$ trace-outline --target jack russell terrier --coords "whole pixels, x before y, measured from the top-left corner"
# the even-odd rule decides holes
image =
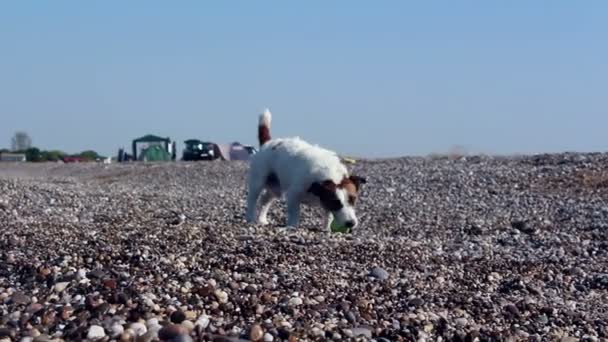
[[[321,206],[325,213],[325,229],[329,230],[333,217],[339,225],[354,229],[358,224],[354,206],[362,184],[366,183],[366,178],[350,174],[335,152],[308,143],[298,137],[272,139],[270,134],[271,112],[267,109],[259,116],[258,135],[260,150],[251,158],[248,179],[248,186],[246,218],[248,223],[268,224],[267,214],[273,202],[285,194],[287,207],[287,228],[297,228],[299,221],[301,204]],[[256,218],[256,205],[261,194],[259,214]]]

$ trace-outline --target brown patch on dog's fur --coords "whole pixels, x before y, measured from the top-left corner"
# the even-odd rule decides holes
[[[308,191],[315,195],[319,197],[321,203],[324,208],[330,211],[336,211],[341,209],[343,205],[342,204],[336,195],[337,184],[330,180],[326,180],[322,182],[316,182],[312,183]]]
[[[319,197],[322,204],[328,210],[333,211],[341,209],[342,205],[335,193],[338,188],[345,189],[348,195],[347,201],[350,205],[354,205],[357,199],[358,193],[362,184],[366,183],[366,179],[358,176],[351,176],[349,177],[344,177],[340,183],[336,184],[330,180],[326,180],[322,182],[316,182],[311,185],[308,191]]]
[[[362,184],[366,183],[366,179],[362,177],[352,175],[348,177],[344,177],[338,187],[345,189],[348,195],[348,201],[350,205],[354,205],[356,201],[361,185]]]
[[[264,125],[260,125],[258,128],[258,138],[260,146],[261,146],[265,143],[271,139],[270,130],[268,126]]]

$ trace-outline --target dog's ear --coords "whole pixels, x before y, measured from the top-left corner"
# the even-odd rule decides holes
[[[327,193],[327,192],[331,192],[335,191],[337,187],[335,183],[330,180],[326,180],[322,182],[316,182],[312,183],[308,191],[315,195],[320,197]]]
[[[352,176],[349,176],[350,181],[354,184],[357,189],[357,191],[360,189],[362,184],[366,184],[367,183],[367,179],[365,177],[354,175],[350,175]]]

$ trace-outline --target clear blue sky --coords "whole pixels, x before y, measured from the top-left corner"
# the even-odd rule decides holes
[[[75,152],[89,148],[113,155],[120,146],[128,147],[132,138],[148,133],[173,137],[181,148],[183,140],[194,137],[220,142],[240,141],[254,145],[258,112],[267,105],[274,112],[273,135],[297,135],[347,154],[378,157],[443,152],[458,144],[478,153],[525,153],[608,150],[608,1],[352,1],[5,1],[0,6],[0,147],[8,147],[14,130],[27,130],[37,147]]]

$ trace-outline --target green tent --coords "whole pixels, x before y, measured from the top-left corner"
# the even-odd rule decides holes
[[[167,151],[160,145],[153,145],[142,150],[141,157],[140,155],[141,160],[146,161],[171,161],[171,154]]]
[[[173,153],[175,155],[174,144],[172,146],[170,138],[165,138],[154,135],[148,134],[132,141],[132,145],[133,159],[136,160],[159,161],[166,161],[174,159]],[[150,145],[141,150],[141,155],[138,155],[138,144]],[[170,156],[167,159],[166,155]],[[169,148],[171,144],[172,149]]]

